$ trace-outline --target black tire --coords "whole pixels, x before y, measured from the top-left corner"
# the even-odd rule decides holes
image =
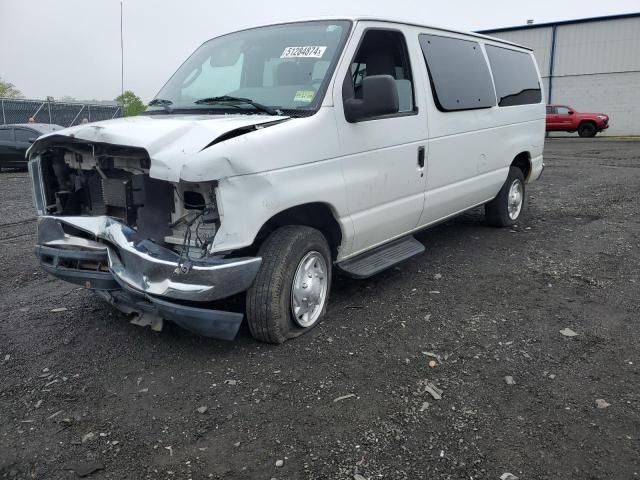
[[[595,124],[591,122],[585,122],[581,124],[580,124],[578,128],[578,133],[580,137],[587,138],[591,138],[595,136],[597,132],[597,129]]]
[[[279,344],[309,331],[319,323],[325,315],[331,286],[332,258],[330,249],[326,239],[320,231],[306,226],[284,226],[273,232],[261,245],[258,255],[262,257],[262,263],[252,287],[246,292],[246,316],[248,325],[254,339],[268,343]],[[304,257],[311,252],[318,252],[324,259],[327,271],[326,282],[326,296],[319,316],[312,325],[305,328],[299,326],[294,319],[291,300],[293,280],[299,265]]]
[[[490,202],[485,205],[485,215],[488,223],[493,226],[500,227],[510,227],[517,223],[523,213],[525,204],[525,185],[523,172],[519,167],[510,167],[508,177],[497,196]],[[519,182],[521,189],[521,197],[522,201],[520,209],[516,216],[513,219],[509,212],[509,192],[514,182]]]

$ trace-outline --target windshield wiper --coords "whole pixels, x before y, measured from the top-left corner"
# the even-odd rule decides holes
[[[253,106],[257,110],[264,112],[270,115],[279,115],[280,113],[276,110],[268,106],[266,106],[247,98],[236,97],[232,96],[224,95],[225,96],[209,97],[197,100],[193,103],[200,105],[209,105],[219,103],[236,103],[247,104]]]
[[[166,112],[171,113],[172,113],[172,110],[170,106],[174,103],[170,100],[158,98],[156,98],[149,102],[148,106],[159,106],[163,107]]]

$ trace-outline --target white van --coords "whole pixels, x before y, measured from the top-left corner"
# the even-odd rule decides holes
[[[482,204],[490,225],[511,226],[520,219],[525,201],[525,184],[537,180],[543,169],[545,111],[538,69],[531,50],[496,39],[421,25],[370,18],[348,18],[278,24],[236,32],[205,42],[172,76],[143,115],[77,126],[39,138],[28,152],[38,219],[37,254],[44,269],[57,277],[90,288],[121,311],[136,315],[134,322],[157,327],[165,318],[202,335],[234,339],[244,313],[226,311],[220,300],[244,294],[246,320],[255,339],[278,344],[314,328],[325,314],[334,268],[361,279],[372,275],[425,250],[411,234]]]

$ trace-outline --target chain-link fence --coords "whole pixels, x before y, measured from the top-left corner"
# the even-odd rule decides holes
[[[37,123],[44,123],[55,124],[65,127],[81,124],[84,120],[91,122],[115,118],[122,116],[122,107],[117,104],[97,104],[64,102],[20,99],[0,98],[0,124],[8,124],[27,123],[31,117]]]

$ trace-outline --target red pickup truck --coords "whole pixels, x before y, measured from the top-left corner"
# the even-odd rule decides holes
[[[609,127],[609,116],[601,113],[581,113],[568,106],[554,105],[547,105],[546,116],[546,131],[560,131],[573,132],[577,131],[580,137],[593,137],[598,133]]]

